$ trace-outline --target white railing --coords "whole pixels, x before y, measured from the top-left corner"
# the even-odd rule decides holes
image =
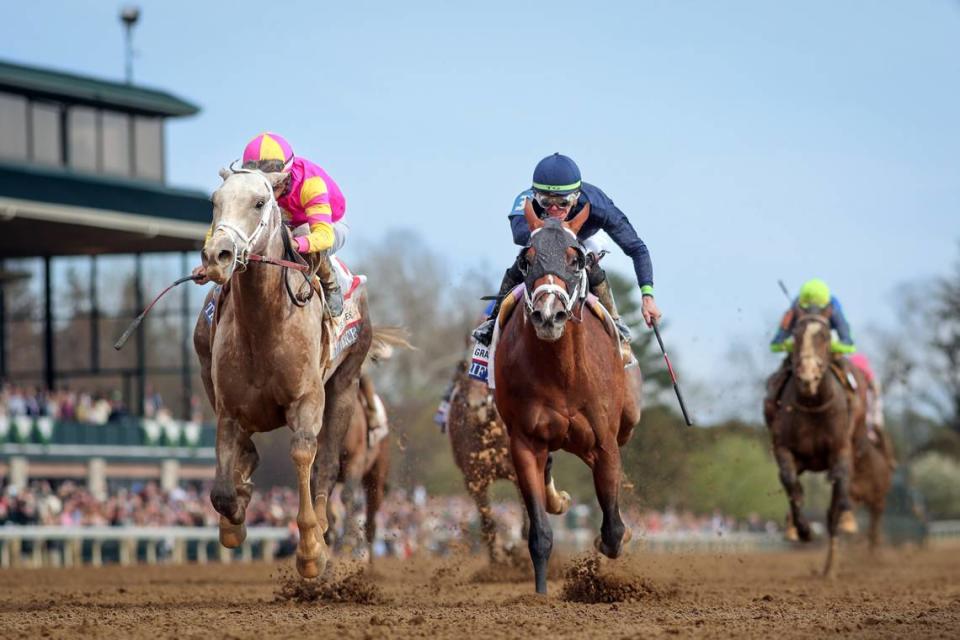
[[[209,561],[208,545],[216,542],[217,554],[220,562],[228,563],[234,558],[235,552],[220,545],[218,528],[212,527],[75,527],[53,526],[2,526],[0,530],[0,567],[13,567],[76,566],[84,564],[83,544],[89,542],[89,563],[94,566],[103,565],[103,547],[105,543],[117,543],[119,564],[128,565],[138,562],[139,550],[143,548],[145,561],[150,565],[159,562],[186,563],[188,544],[196,543],[196,562],[205,563]],[[248,527],[245,541],[236,554],[240,561],[248,562],[254,559],[254,545],[259,543],[261,559],[273,559],[278,543],[291,537],[288,529],[280,527]],[[24,542],[29,542],[31,550],[24,554]]]

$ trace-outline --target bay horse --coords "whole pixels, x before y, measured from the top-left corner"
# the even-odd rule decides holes
[[[502,561],[496,542],[497,526],[493,516],[488,493],[490,485],[497,480],[508,480],[515,484],[516,478],[509,452],[509,443],[506,428],[497,411],[492,394],[486,382],[472,378],[467,373],[468,365],[465,359],[458,367],[454,380],[447,423],[454,460],[464,477],[466,489],[476,504],[481,522],[481,533],[492,565]]]
[[[212,290],[205,303],[216,305],[216,315],[210,322],[202,311],[193,334],[204,386],[217,417],[216,472],[210,499],[219,516],[219,540],[226,548],[237,548],[246,537],[244,520],[252,489],[251,476],[259,460],[251,435],[288,426],[292,431],[290,454],[296,468],[299,499],[297,522],[300,536],[296,552],[296,569],[305,579],[318,576],[330,558],[323,536],[327,528],[326,503],[338,474],[341,443],[354,409],[358,375],[374,337],[363,287],[354,292],[362,320],[358,323],[354,342],[334,355],[328,338],[322,299],[319,295],[306,304],[291,292],[286,268],[250,261],[258,254],[275,260],[285,255],[290,239],[273,191],[286,180],[286,174],[227,169],[220,171],[222,183],[212,196],[214,229],[201,254],[208,278],[223,288],[214,303]]]
[[[803,490],[798,476],[806,471],[818,472],[826,471],[832,484],[832,494],[827,516],[829,549],[822,575],[829,578],[835,577],[839,560],[838,533],[855,533],[858,527],[851,508],[851,480],[854,469],[854,434],[862,427],[865,435],[865,396],[849,389],[844,377],[857,375],[852,366],[846,366],[844,359],[832,364],[830,323],[823,310],[814,308],[798,318],[792,331],[794,348],[790,356],[790,374],[783,386],[771,415],[770,428],[774,455],[779,469],[780,480],[788,496],[790,512],[786,534],[788,540],[811,541],[810,527],[802,510]],[[861,375],[858,388],[865,390],[865,381]]]
[[[530,244],[521,252],[525,292],[522,312],[513,313],[500,330],[493,359],[496,404],[508,432],[512,459],[529,519],[528,545],[534,569],[536,592],[546,594],[546,567],[554,543],[546,513],[561,514],[569,507],[570,495],[556,490],[551,473],[551,451],[562,449],[578,456],[592,469],[596,494],[604,518],[594,546],[607,557],[617,558],[632,534],[622,521],[619,506],[621,475],[620,447],[626,443],[640,417],[640,409],[628,389],[617,331],[585,306],[583,298],[587,291],[586,254],[575,236],[589,216],[589,205],[568,223],[553,219],[539,220],[528,199],[524,214],[531,231]]]
[[[374,559],[373,548],[377,530],[376,517],[384,498],[389,467],[389,437],[383,436],[370,446],[370,416],[375,410],[376,398],[368,374],[361,374],[360,384],[355,397],[353,414],[343,442],[337,483],[342,483],[341,496],[345,517],[343,541],[357,540],[356,525],[361,506],[358,493],[362,486],[366,500],[364,536],[367,545],[368,561],[372,564]],[[335,518],[332,508],[332,501],[327,501],[327,517],[329,525],[326,540],[332,546]]]

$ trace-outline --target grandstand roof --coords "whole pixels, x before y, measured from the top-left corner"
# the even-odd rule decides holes
[[[154,182],[77,173],[64,169],[55,169],[19,164],[0,164],[0,255],[11,258],[50,255],[81,255],[169,251],[191,251],[200,247],[211,217],[211,209],[207,194],[198,191],[172,188]]]
[[[166,116],[184,116],[196,114],[200,107],[164,91],[70,73],[0,61],[0,87],[57,99],[66,99],[98,106],[109,105],[147,114]]]

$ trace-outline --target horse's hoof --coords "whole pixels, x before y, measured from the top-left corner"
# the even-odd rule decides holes
[[[571,497],[569,493],[565,491],[561,491],[551,494],[548,490],[547,497],[547,512],[554,515],[561,515],[567,512],[571,503]]]
[[[858,524],[852,512],[848,510],[841,513],[838,524],[838,528],[841,533],[850,534],[856,534],[858,531]]]
[[[789,542],[798,542],[800,539],[798,531],[795,526],[789,526],[785,531],[784,536],[785,540]]]
[[[319,576],[325,563],[321,563],[318,558],[308,558],[302,557],[298,554],[296,558],[296,567],[299,574],[306,579],[312,579]]]
[[[594,541],[594,546],[596,550],[605,556],[611,559],[616,559],[620,557],[626,545],[632,538],[632,530],[626,527],[618,545],[613,549],[606,546],[603,541],[601,535],[597,536]]]
[[[219,538],[221,545],[227,548],[232,549],[240,547],[246,539],[246,528],[244,523],[235,525],[225,518],[220,517]]]

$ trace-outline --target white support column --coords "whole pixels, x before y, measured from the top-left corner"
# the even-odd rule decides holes
[[[25,489],[28,483],[29,475],[29,464],[27,458],[22,456],[12,456],[9,461],[9,481],[10,485],[20,490]]]
[[[207,551],[208,544],[208,540],[199,540],[197,548],[197,564],[207,564],[208,560],[208,549]]]
[[[103,563],[102,562],[102,541],[98,539],[92,540],[91,557],[91,564],[96,567],[101,567]]]
[[[93,496],[99,500],[105,500],[107,496],[106,469],[106,463],[104,459],[99,457],[89,458],[87,469],[87,484],[88,490]]]
[[[175,459],[166,459],[161,462],[161,469],[160,486],[162,490],[167,492],[171,491],[177,487],[179,482],[179,461]]]

